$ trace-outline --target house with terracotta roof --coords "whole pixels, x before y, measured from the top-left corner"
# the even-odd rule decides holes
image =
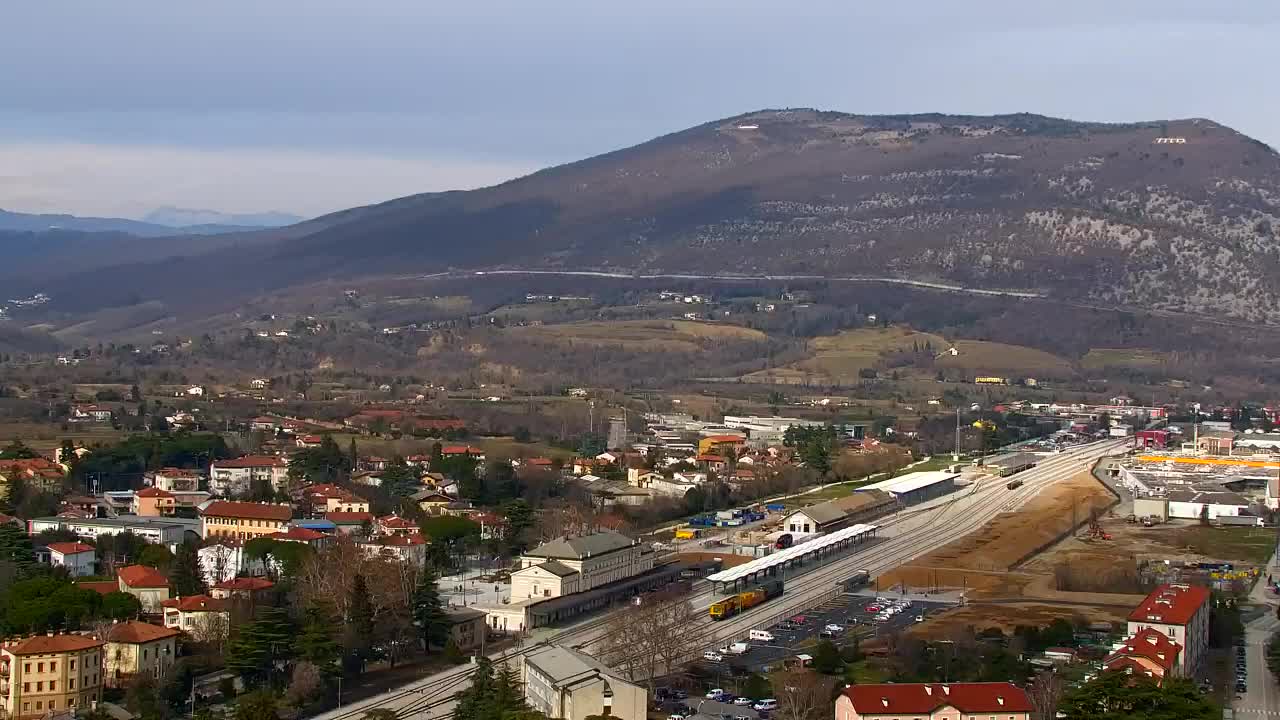
[[[432,515],[440,514],[454,502],[453,498],[443,493],[426,490],[421,490],[410,496],[425,513]]]
[[[207,539],[212,538],[223,538],[245,540],[268,535],[283,531],[292,517],[292,508],[286,504],[258,503],[226,501],[214,501],[200,511],[202,536]]]
[[[374,516],[369,512],[328,512],[324,518],[334,523],[337,532],[346,534],[361,533],[366,525],[372,527]]]
[[[143,484],[147,487],[153,487],[168,492],[192,492],[199,491],[199,487],[202,476],[200,472],[193,470],[168,467],[144,473]]]
[[[115,624],[108,630],[105,654],[105,682],[107,687],[123,688],[140,675],[148,677],[158,683],[168,676],[175,662],[179,630],[134,620]]]
[[[319,484],[303,488],[300,494],[301,502],[310,509],[310,514],[322,516],[330,512],[370,512],[368,500],[355,494],[343,487],[332,484]]]
[[[1135,636],[1145,628],[1154,629],[1182,647],[1178,664],[1179,673],[1184,676],[1192,676],[1208,646],[1210,605],[1211,593],[1206,587],[1178,583],[1160,585],[1153,590],[1128,617],[1127,627],[1128,635]]]
[[[142,565],[133,565],[120,568],[117,572],[118,587],[119,591],[134,595],[139,601],[144,612],[153,613],[160,612],[163,601],[168,600],[170,596],[170,585],[167,578],[154,568]]]
[[[65,567],[71,577],[81,577],[93,575],[95,571],[96,555],[95,547],[80,542],[56,542],[48,544],[50,564],[55,567]]]
[[[248,577],[240,577],[215,584],[211,589],[210,594],[214,599],[227,600],[233,599],[250,601],[265,599],[275,585],[274,583],[264,578]]]
[[[335,540],[331,534],[304,527],[290,526],[285,531],[266,536],[270,539],[280,542],[294,542],[308,545],[317,551],[322,550],[329,546]]]
[[[1179,659],[1182,648],[1180,644],[1173,641],[1159,631],[1152,628],[1142,628],[1104,659],[1103,664],[1104,669],[1142,675],[1161,683],[1166,676],[1176,676],[1179,672]]]
[[[288,483],[288,462],[279,456],[252,455],[228,460],[219,460],[211,465],[210,472],[209,490],[214,496],[228,497],[234,495],[241,495],[249,492],[255,482],[266,482],[277,492],[286,491]]]
[[[479,461],[483,461],[485,458],[483,450],[477,447],[468,445],[446,445],[441,447],[441,455],[445,457],[457,457],[468,456],[474,458]]]
[[[392,558],[418,566],[425,565],[427,541],[421,533],[378,536],[372,540],[359,543],[361,549],[368,557],[373,558],[381,557]]]
[[[308,448],[319,448],[323,443],[323,436],[311,434],[307,435],[298,436],[295,441],[297,447],[305,449]]]
[[[217,639],[225,639],[230,630],[230,601],[212,598],[208,595],[201,594],[164,601],[163,607],[164,627],[180,630],[199,642],[206,642]]]
[[[154,487],[146,487],[134,493],[131,506],[133,514],[142,517],[167,517],[175,514],[177,504],[176,497],[173,493]]]
[[[394,535],[415,534],[419,532],[419,528],[416,522],[393,514],[377,518],[374,524],[374,531],[381,535]]]
[[[1007,682],[981,682],[977,683],[906,683],[853,685],[846,688],[836,700],[834,720],[957,720],[980,717],[986,720],[993,717],[999,720],[1030,720],[1033,709],[1029,698],[1025,691]]]
[[[104,643],[93,638],[79,635],[39,635],[0,644],[0,716],[14,720],[33,720],[93,706],[101,698]]]
[[[47,492],[57,492],[61,487],[67,468],[42,457],[24,459],[0,460],[0,499],[8,498],[9,484],[18,478],[25,481],[28,486]]]

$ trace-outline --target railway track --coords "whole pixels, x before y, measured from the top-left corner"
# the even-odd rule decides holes
[[[936,503],[901,511],[879,525],[883,538],[866,549],[845,555],[787,580],[784,595],[723,621],[712,621],[705,610],[715,596],[706,580],[695,583],[689,601],[702,613],[686,635],[690,651],[681,663],[701,656],[701,651],[741,636],[754,627],[767,626],[839,594],[838,584],[860,569],[868,569],[875,576],[976,531],[1000,513],[1018,509],[1044,489],[1069,476],[1074,468],[1084,469],[1096,459],[1124,448],[1124,442],[1101,441],[1051,457],[1020,475],[1024,484],[1011,491],[1001,478],[989,478]],[[456,693],[465,687],[474,668],[462,666],[411,684],[373,700],[342,707],[317,716],[315,720],[355,720],[374,708],[394,708],[400,718],[418,717],[449,720]],[[529,646],[519,646],[490,657],[495,664],[510,662],[541,647],[553,644],[586,648],[604,639],[612,613],[576,624]]]

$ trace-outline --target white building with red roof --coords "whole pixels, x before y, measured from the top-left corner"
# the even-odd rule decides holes
[[[415,521],[395,515],[387,515],[376,519],[374,526],[374,530],[379,534],[388,536],[395,535],[415,534],[419,532],[419,527]]]
[[[419,566],[425,565],[427,541],[422,534],[410,534],[394,535],[377,537],[371,541],[358,543],[360,547],[367,557],[374,558],[382,557],[392,558]]]
[[[1211,593],[1206,587],[1184,584],[1162,584],[1151,592],[1128,617],[1127,629],[1129,636],[1135,636],[1142,630],[1148,628],[1156,630],[1182,647],[1178,665],[1179,672],[1184,676],[1192,675],[1208,645],[1209,637],[1209,619],[1211,608]]]
[[[288,474],[288,462],[279,456],[252,455],[228,460],[220,460],[212,464],[210,471],[209,491],[214,495],[224,497],[244,494],[250,491],[254,482],[262,481],[268,483],[277,493],[287,490]]]
[[[1180,672],[1180,661],[1182,646],[1154,628],[1142,628],[1104,659],[1103,666],[1107,670],[1124,672],[1141,675],[1154,679],[1158,684],[1167,676],[1177,676]]]
[[[90,576],[95,573],[96,550],[94,546],[78,542],[55,542],[48,545],[50,556],[50,564],[55,567],[65,567],[70,577],[81,577]]]
[[[1030,720],[1033,710],[1030,700],[1025,691],[1007,682],[981,682],[977,683],[917,683],[852,685],[846,688],[836,700],[834,720],[955,720],[979,717],[1003,720]]]
[[[144,612],[159,612],[162,604],[170,595],[170,585],[168,579],[155,568],[142,565],[132,565],[118,569],[117,574],[119,591],[134,595],[139,601]]]

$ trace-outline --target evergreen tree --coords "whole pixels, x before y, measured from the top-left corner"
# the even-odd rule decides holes
[[[335,624],[329,607],[319,604],[309,606],[305,612],[303,628],[297,639],[296,650],[298,658],[315,666],[328,678],[341,672],[337,664],[341,656],[341,648],[331,632]]]
[[[238,635],[228,643],[226,654],[226,667],[249,681],[271,680],[271,675],[275,670],[277,661],[286,661],[293,656],[294,626],[284,608],[269,607],[262,610],[258,618],[242,627]]]
[[[432,645],[441,646],[449,639],[450,624],[444,609],[437,585],[437,578],[433,568],[428,566],[422,572],[412,597],[412,610],[415,624],[418,628],[425,652],[430,653]]]
[[[35,565],[36,559],[30,537],[19,527],[11,523],[0,524],[0,563],[11,562],[19,578],[28,576]]]
[[[186,542],[179,546],[178,551],[171,564],[169,580],[175,594],[183,597],[202,594],[206,592],[207,588],[202,574],[199,567],[199,561],[196,544],[190,542]]]
[[[351,664],[356,668],[363,669],[363,664],[367,661],[374,631],[374,612],[367,583],[363,575],[357,574],[349,591],[348,612],[346,623],[348,638],[347,647]]]
[[[499,717],[505,717],[506,713],[524,711],[529,709],[526,702],[517,670],[505,661],[498,669],[494,682],[493,701]]]
[[[496,685],[492,663],[487,657],[482,655],[478,658],[471,678],[472,682],[470,687],[458,693],[456,697],[457,703],[455,707],[454,720],[494,720],[498,714],[492,701]]]
[[[355,438],[353,437],[349,441],[348,460],[350,468],[354,470],[359,464],[359,459],[357,446]]]
[[[278,703],[275,696],[269,690],[261,689],[244,695],[237,700],[232,720],[278,720]]]

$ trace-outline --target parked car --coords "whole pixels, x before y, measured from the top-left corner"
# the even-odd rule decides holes
[[[767,712],[775,710],[778,706],[777,700],[772,698],[768,699],[764,699],[757,702],[751,706],[753,710]]]
[[[825,626],[825,630],[832,632],[839,633],[844,631],[846,629],[844,627],[838,624],[831,623]]]
[[[738,697],[733,700],[733,704],[739,706],[750,706],[754,704],[754,702],[752,699],[745,697]]]
[[[719,652],[707,650],[703,654],[703,659],[712,662],[721,662],[724,660],[724,656]],[[709,694],[708,697],[712,697]]]
[[[722,689],[716,688],[708,691],[705,695],[705,699],[717,700],[727,693]]]

